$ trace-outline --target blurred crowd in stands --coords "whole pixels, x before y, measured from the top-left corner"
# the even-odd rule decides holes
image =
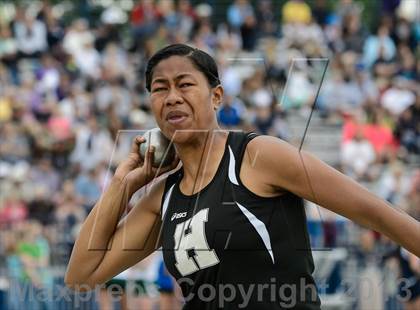
[[[52,277],[47,271],[49,266],[65,267],[78,229],[104,188],[112,170],[128,152],[131,138],[136,131],[155,127],[143,76],[147,59],[157,50],[171,43],[187,43],[209,52],[217,61],[225,95],[224,102],[217,115],[222,128],[250,130],[292,141],[288,120],[292,114],[307,120],[316,97],[316,113],[324,123],[342,130],[342,142],[337,148],[341,158],[334,167],[364,184],[394,205],[420,220],[420,171],[419,166],[420,140],[420,23],[417,0],[380,0],[374,26],[364,22],[365,2],[348,0],[280,1],[258,1],[232,0],[225,11],[217,10],[217,1],[134,0],[130,1],[103,1],[107,6],[100,6],[101,1],[82,1],[85,18],[64,18],[67,11],[77,9],[76,2],[22,1],[22,6],[8,1],[0,4],[0,225],[2,233],[0,248],[0,276],[28,281],[36,287],[47,286]],[[379,252],[381,257],[392,256],[393,243],[378,234],[363,230],[354,247],[363,258]],[[411,259],[409,264],[415,281],[419,282],[420,262]],[[325,226],[322,246],[343,246],[329,237]],[[94,18],[88,15],[93,2],[100,11]],[[328,60],[328,65],[319,95],[317,93]],[[173,306],[171,298],[162,301]],[[397,262],[403,255],[396,251]]]

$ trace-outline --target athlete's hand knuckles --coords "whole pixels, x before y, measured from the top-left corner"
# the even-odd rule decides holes
[[[145,142],[145,138],[142,136],[139,135],[137,136],[133,139],[133,141],[136,145],[140,145],[140,144]]]
[[[131,147],[131,153],[138,153],[138,151],[140,144],[144,142],[144,138],[140,136],[136,136],[133,140]]]

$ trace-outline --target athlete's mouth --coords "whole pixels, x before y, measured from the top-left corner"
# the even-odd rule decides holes
[[[171,111],[166,115],[166,119],[169,123],[173,124],[177,124],[183,122],[188,116],[188,114],[184,112],[179,110],[174,110],[176,111]]]

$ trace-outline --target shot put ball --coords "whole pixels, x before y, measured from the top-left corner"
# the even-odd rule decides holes
[[[159,128],[154,128],[145,132],[143,136],[146,140],[144,143],[140,144],[139,151],[141,158],[144,160],[146,152],[150,145],[154,146],[155,150],[154,151],[154,159],[152,165],[153,167],[157,168],[161,166],[164,167],[170,165],[173,161],[175,157],[175,150],[174,146],[170,142],[170,140],[165,137],[162,133]]]

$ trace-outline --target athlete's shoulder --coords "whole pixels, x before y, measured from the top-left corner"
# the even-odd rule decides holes
[[[232,137],[232,139],[244,139],[248,140],[252,139],[257,136],[259,136],[260,135],[252,131],[241,131],[233,130],[235,131],[231,131],[230,133]]]
[[[246,156],[248,167],[252,168],[253,173],[264,176],[264,182],[276,190],[291,192],[299,196],[307,198],[311,189],[308,185],[308,173],[314,173],[314,171],[321,171],[325,172],[326,165],[322,161],[318,160],[311,154],[298,148],[291,144],[283,140],[272,136],[262,135],[252,140],[247,147]]]
[[[289,143],[277,137],[266,135],[257,134],[252,132],[246,135],[249,141],[247,144],[247,149],[252,150],[259,150],[263,151],[264,149],[264,154],[267,156],[271,154],[270,151],[274,151],[278,152],[284,150],[291,150],[296,148]]]
[[[244,149],[249,141],[250,141],[257,136],[259,135],[254,132],[234,131],[233,130],[230,134],[229,141],[229,145],[234,152],[235,152],[235,150],[242,156]]]
[[[263,174],[265,179],[268,181],[272,179],[277,180],[282,175],[287,175],[287,170],[293,170],[296,166],[296,161],[299,157],[299,150],[289,143],[277,137],[266,135],[256,135],[246,144],[246,148],[244,152],[244,160],[246,164],[251,167],[253,172]]]
[[[253,155],[260,157],[269,157],[278,156],[280,151],[280,154],[283,149],[287,149],[294,148],[290,144],[283,140],[279,138],[273,136],[257,134],[253,132],[251,132],[246,135],[247,144],[246,142],[246,155],[249,156],[254,157]]]

